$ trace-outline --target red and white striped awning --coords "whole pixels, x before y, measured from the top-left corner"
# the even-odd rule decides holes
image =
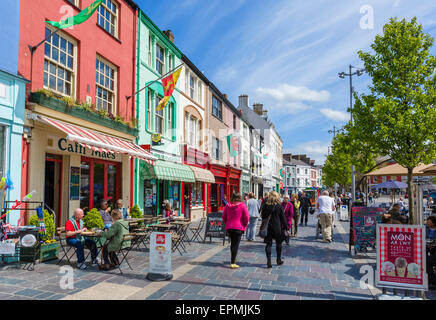
[[[118,153],[127,154],[145,161],[153,165],[157,158],[133,142],[107,135],[81,127],[39,115],[38,119],[44,123],[53,126],[67,134],[66,139],[78,143],[84,147],[96,151],[110,153]]]

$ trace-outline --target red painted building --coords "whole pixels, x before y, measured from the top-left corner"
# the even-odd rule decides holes
[[[70,216],[76,207],[88,209],[98,206],[98,202],[103,199],[113,202],[120,198],[124,200],[125,207],[133,205],[133,157],[140,157],[151,162],[154,158],[135,144],[138,131],[135,127],[135,99],[125,99],[135,92],[137,20],[137,6],[132,0],[104,0],[95,13],[85,22],[50,35],[56,29],[45,21],[59,21],[77,14],[95,0],[20,0],[19,49],[18,73],[32,81],[29,87],[31,92],[26,109],[26,125],[32,137],[31,143],[23,146],[23,153],[28,171],[23,174],[23,185],[28,187],[24,192],[35,189],[38,195],[37,200],[51,205],[58,217],[58,225]],[[33,59],[29,46],[35,46],[42,43],[34,52]]]

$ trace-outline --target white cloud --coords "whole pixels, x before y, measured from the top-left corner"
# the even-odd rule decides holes
[[[323,115],[329,119],[336,121],[346,121],[350,119],[350,115],[348,113],[327,108],[324,108],[319,111],[323,114]]]
[[[259,95],[264,95],[269,96],[276,100],[281,102],[286,101],[303,101],[324,102],[328,101],[330,97],[330,93],[325,90],[318,91],[309,89],[303,86],[294,86],[287,84],[282,84],[275,88],[257,88],[256,91]]]

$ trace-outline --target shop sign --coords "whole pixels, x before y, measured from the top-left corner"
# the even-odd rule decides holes
[[[74,153],[79,154],[85,156],[97,157],[102,159],[111,160],[115,160],[117,156],[113,153],[109,153],[96,151],[88,149],[76,142],[71,142],[64,138],[60,138],[58,141],[57,146],[60,151]]]
[[[153,232],[150,237],[150,249],[149,272],[155,274],[160,274],[165,275],[171,274],[171,250],[172,242],[170,233]]]
[[[428,282],[426,268],[426,255],[425,232],[424,226],[410,225],[386,224],[379,224],[377,227],[377,264],[376,285],[382,287],[387,287],[422,290],[428,291]]]

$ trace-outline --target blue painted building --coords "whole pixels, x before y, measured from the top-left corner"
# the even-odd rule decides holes
[[[28,81],[21,77],[0,69],[0,177],[4,176],[8,171],[14,184],[13,189],[6,193],[6,201],[12,201],[21,199],[22,151],[22,146],[23,132],[25,113],[25,88]],[[14,225],[16,225],[20,217],[20,211],[14,211],[9,214],[6,221]]]

